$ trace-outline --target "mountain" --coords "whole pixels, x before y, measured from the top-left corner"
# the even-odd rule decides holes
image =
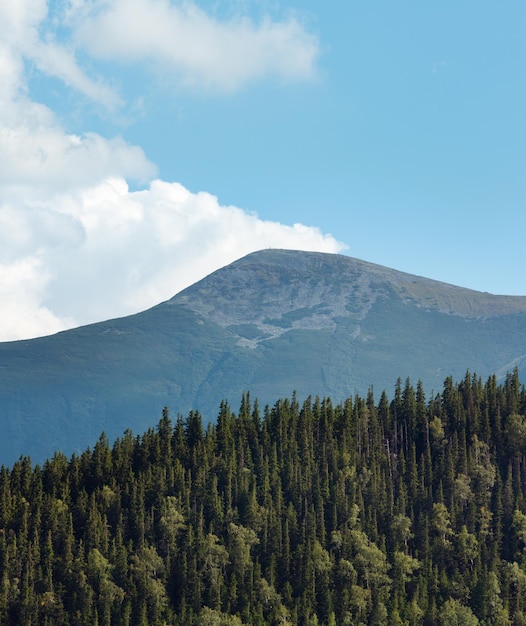
[[[299,398],[315,393],[338,402],[355,393],[365,393],[369,387],[390,392],[398,378],[422,381],[426,392],[441,390],[445,376],[462,377],[467,369],[483,377],[496,373],[499,377],[526,361],[526,297],[490,295],[418,277],[341,255],[279,250],[266,250],[249,255],[217,271],[167,301],[144,312],[32,340],[0,343],[0,463],[9,464],[23,454],[40,463],[58,448],[68,455],[94,443],[103,430],[111,440],[128,428],[138,433],[157,422],[165,404],[173,415],[198,409],[206,422],[215,420],[221,400],[227,399],[235,408],[245,390],[263,406],[296,391]]]

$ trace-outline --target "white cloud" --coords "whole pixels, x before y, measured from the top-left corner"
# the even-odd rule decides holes
[[[29,56],[39,70],[46,74],[60,79],[66,84],[86,96],[91,100],[104,105],[107,109],[114,110],[123,105],[123,101],[116,91],[105,83],[102,79],[93,80],[80,68],[74,52],[54,42],[43,43],[39,41],[27,51]]]
[[[26,44],[28,40],[34,41],[38,37],[37,28],[40,23],[44,20],[48,12],[46,0],[3,0],[0,4],[0,38],[4,43],[8,43],[12,46],[16,48]]]
[[[75,47],[71,42],[59,43],[55,40],[54,31],[46,22],[48,15],[48,3],[44,0],[3,0],[0,4],[0,78],[7,78],[7,92],[3,87],[4,97],[12,98],[20,87],[24,60],[33,63],[38,69],[46,74],[60,79],[67,85],[82,93],[92,100],[100,103],[109,108],[115,108],[122,103],[117,93],[100,79],[92,80],[81,68],[76,58]]]
[[[125,105],[117,90],[101,75],[92,77],[93,67],[87,70],[82,66],[90,66],[93,59],[114,60],[132,63],[145,62],[163,74],[163,81],[181,86],[202,87],[230,91],[237,89],[252,81],[269,77],[305,80],[315,76],[319,45],[317,37],[308,31],[294,15],[280,21],[267,17],[257,22],[243,14],[223,21],[208,14],[192,1],[175,2],[168,0],[68,0],[48,3],[44,0],[3,0],[0,4],[0,76],[4,95],[19,86],[13,83],[13,78],[19,78],[22,61],[28,61],[42,73],[58,78],[66,85],[112,111]]]
[[[0,309],[0,340],[7,341],[55,333],[66,328],[74,325],[74,321],[54,314],[47,307],[42,304],[42,297],[50,278],[38,258],[34,257],[26,257],[7,264],[0,263],[0,301],[2,305]]]
[[[42,197],[43,191],[65,190],[75,187],[93,184],[108,176],[121,175],[134,180],[147,181],[155,174],[155,168],[148,160],[140,148],[129,145],[120,138],[109,140],[94,133],[88,133],[82,136],[67,134],[59,127],[54,125],[45,126],[28,123],[5,125],[0,123],[0,185],[5,186],[4,194],[8,188],[28,187],[24,190],[27,199]]]
[[[279,22],[267,18],[258,23],[247,17],[240,17],[224,21],[215,19],[203,11],[193,2],[171,2],[167,0],[97,0],[91,4],[89,13],[83,6],[75,37],[89,53],[100,58],[133,62],[150,61],[162,65],[178,84],[234,91],[251,80],[274,76],[284,79],[311,79],[315,73],[315,64],[319,51],[319,43],[315,36],[307,32],[295,16]]]
[[[246,16],[233,17],[227,20],[220,20],[208,14],[191,1],[175,2],[168,0],[73,0],[48,3],[44,0],[3,0],[0,4],[0,77],[6,73],[2,71],[4,47],[9,47],[12,62],[30,61],[40,72],[59,79],[91,100],[113,111],[124,104],[117,90],[101,75],[93,77],[82,65],[90,66],[90,59],[115,60],[132,63],[145,62],[163,73],[163,81],[181,86],[202,87],[230,91],[244,86],[247,82],[271,76],[283,79],[311,79],[315,74],[315,66],[319,51],[319,43],[315,35],[309,33],[298,19],[292,16],[280,21],[266,17],[258,23]]]

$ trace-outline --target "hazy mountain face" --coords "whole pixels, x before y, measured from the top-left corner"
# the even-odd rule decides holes
[[[206,421],[215,420],[221,400],[227,399],[235,410],[244,390],[263,405],[288,396],[295,390],[300,398],[310,395],[330,396],[336,403],[357,392],[364,394],[371,385],[390,394],[397,379],[423,380],[425,391],[440,390],[445,376],[461,377],[468,370],[483,377],[496,373],[501,376],[524,361],[526,353],[526,299],[475,292],[396,271],[340,255],[276,250],[267,250],[250,255],[218,271],[164,303],[140,314],[76,329],[45,338],[0,344],[0,463],[10,463],[24,453],[40,461],[58,448],[69,454],[95,442],[103,429],[111,439],[129,428],[139,433],[157,421],[165,404],[175,414],[198,408]]]

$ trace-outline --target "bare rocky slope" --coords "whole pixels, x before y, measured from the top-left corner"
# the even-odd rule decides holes
[[[300,398],[310,395],[330,396],[336,403],[373,385],[376,393],[384,389],[390,394],[397,379],[422,380],[427,393],[441,389],[445,376],[461,377],[468,370],[485,378],[494,373],[501,376],[526,360],[526,297],[498,296],[456,287],[340,255],[280,250],[265,250],[247,256],[219,270],[164,303],[137,315],[95,324],[38,339],[0,344],[0,463],[10,464],[21,455],[29,455],[39,462],[58,449],[68,454],[94,443],[103,430],[113,439],[129,427],[138,433],[158,421],[163,406],[169,406],[172,415],[200,409],[206,422],[215,420],[221,400],[227,399],[235,410],[245,390],[263,406],[296,391]]]

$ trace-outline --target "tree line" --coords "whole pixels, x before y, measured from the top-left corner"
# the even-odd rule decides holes
[[[125,626],[189,625],[412,626],[526,626],[526,392],[515,369],[500,384],[494,375],[484,381],[468,372],[459,383],[447,377],[441,391],[426,398],[421,382],[397,381],[391,400],[384,390],[377,400],[372,389],[336,405],[328,398],[284,399],[262,409],[244,393],[237,413],[224,401],[214,423],[205,424],[198,411],[172,419],[166,408],[157,426],[139,436],[127,431],[111,445],[104,433],[93,447],[69,458],[59,452],[40,466],[23,457],[10,468],[0,468],[0,623],[4,625]]]

